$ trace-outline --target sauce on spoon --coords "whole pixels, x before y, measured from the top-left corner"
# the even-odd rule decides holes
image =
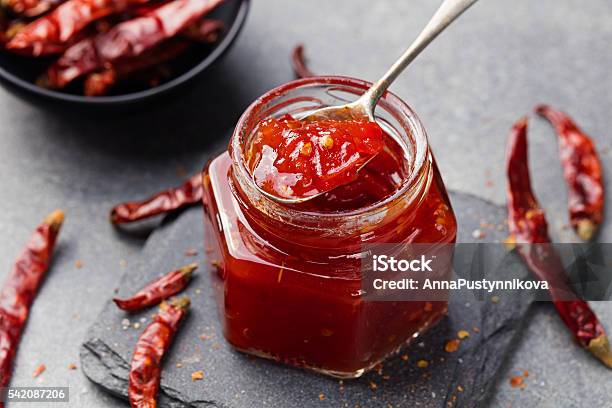
[[[288,199],[295,199],[311,197],[350,183],[357,179],[359,170],[384,148],[384,132],[378,124],[364,119],[337,120],[327,119],[312,121],[298,120],[289,115],[285,115],[279,118],[269,118],[260,123],[247,154],[247,164],[252,173],[255,183],[263,190],[277,197]]]

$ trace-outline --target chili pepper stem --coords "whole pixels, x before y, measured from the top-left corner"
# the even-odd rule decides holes
[[[198,264],[196,263],[193,263],[186,265],[179,269],[180,273],[186,278],[184,279],[190,279],[192,276],[194,271],[198,268]]]
[[[58,209],[48,215],[43,222],[45,224],[50,225],[52,229],[56,231],[60,228],[65,218],[64,212],[62,210]]]
[[[597,358],[604,364],[609,368],[612,368],[612,353],[607,336],[605,334],[601,334],[601,335],[591,340],[588,345],[587,350]]]
[[[597,230],[597,226],[591,221],[587,219],[583,219],[576,223],[576,231],[579,237],[584,241],[590,241],[595,234]]]
[[[168,302],[165,301],[161,303],[160,308],[160,309],[164,310],[168,308],[170,304],[171,305],[177,308],[182,309],[188,309],[190,305],[190,298],[186,296],[185,297],[179,298],[175,298],[171,300]]]

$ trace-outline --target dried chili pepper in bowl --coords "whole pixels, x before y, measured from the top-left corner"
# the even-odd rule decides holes
[[[509,136],[506,166],[508,183],[507,190],[508,223],[511,236],[509,240],[514,244],[523,260],[538,279],[549,282],[552,301],[559,315],[580,346],[590,352],[607,366],[612,368],[612,354],[607,336],[597,317],[587,303],[574,295],[567,281],[561,259],[551,244],[544,210],[540,206],[532,190],[527,159],[527,119],[523,118],[515,124]]]
[[[22,332],[28,316],[31,306],[49,267],[58,234],[64,219],[64,213],[60,210],[56,210],[47,216],[43,222],[39,225],[27,243],[25,248],[15,262],[12,270],[0,290],[0,387],[8,386],[12,372],[13,362]]]
[[[184,85],[204,72],[227,51],[239,34],[248,13],[250,0],[128,0],[67,0],[57,8],[33,21],[23,20],[0,8],[0,47],[8,52],[0,52],[0,84],[32,102],[41,103],[47,108],[56,108],[58,103],[50,104],[49,100],[77,105],[96,115],[106,108],[105,112],[130,106],[142,105],[168,92],[188,89]],[[83,66],[94,63],[97,68],[77,76],[88,82],[88,96],[84,95],[83,81],[67,81],[63,87],[45,87],[47,69],[71,47],[83,41],[94,42],[107,52],[111,50],[112,60],[101,59],[86,53],[79,54],[90,59],[81,60],[74,49],[69,53],[75,66],[64,66],[65,69],[79,71]],[[147,57],[149,51],[170,41],[187,42],[190,49],[163,63],[162,69],[130,58]],[[208,14],[202,7],[222,3]],[[3,0],[8,1],[47,1],[43,0]],[[152,32],[142,32],[142,28],[151,28]],[[112,54],[122,49],[126,54]],[[80,52],[86,48],[81,44]],[[181,30],[182,23],[187,25]]]
[[[117,24],[108,32],[84,39],[69,47],[59,59],[51,66],[40,80],[40,84],[53,89],[63,88],[74,80],[82,76],[101,69],[107,65],[123,59],[138,57],[144,52],[156,46],[165,40],[173,37],[221,4],[223,0],[175,0],[155,9],[143,16]]]
[[[188,297],[162,303],[158,313],[153,317],[153,321],[147,326],[139,337],[135,346],[131,363],[129,375],[128,396],[132,408],[152,408],[157,406],[156,399],[160,381],[161,371],[161,361],[169,348],[181,322],[187,312],[190,302]]]
[[[42,14],[52,9],[62,2],[64,0],[2,0],[0,3],[1,6],[5,7],[15,14],[26,17],[34,17]]]
[[[77,34],[94,21],[98,20],[111,14],[121,12],[131,5],[144,3],[149,0],[68,0],[50,13],[28,24],[8,42],[7,49],[19,53],[32,56],[37,56],[60,53],[64,51]]]
[[[120,81],[141,79],[142,75],[155,70],[163,71],[165,77],[172,76],[164,63],[173,60],[187,51],[192,43],[209,44],[216,41],[224,27],[222,21],[203,19],[185,28],[179,35],[180,39],[173,39],[166,41],[137,57],[121,60],[114,64],[110,64],[102,71],[89,74],[86,78],[84,84],[84,95],[89,96],[100,96],[108,94]]]
[[[563,167],[564,177],[567,183],[569,196],[568,205],[571,224],[581,239],[588,241],[594,236],[603,219],[604,199],[604,190],[602,176],[602,167],[594,144],[590,137],[584,133],[568,115],[547,105],[539,105],[534,109],[537,113],[548,120],[555,127],[559,140],[559,154]]]
[[[181,37],[186,38],[201,43],[206,44],[216,42],[221,32],[225,29],[225,25],[222,21],[211,19],[202,19],[187,27],[180,32]]]
[[[187,50],[190,45],[184,41],[173,41],[164,43],[137,58],[125,60],[111,66],[102,71],[91,74],[86,78],[84,85],[84,94],[88,96],[98,96],[107,94],[111,88],[121,80],[132,77],[136,74],[150,68],[155,67],[178,56]]]
[[[126,311],[133,312],[158,304],[162,301],[182,291],[188,284],[194,272],[198,265],[195,263],[191,263],[167,274],[153,281],[148,284],[134,295],[128,299],[124,299],[114,298],[113,300],[119,308]]]
[[[192,205],[201,203],[203,194],[201,174],[198,173],[190,178],[183,184],[179,187],[173,188],[157,193],[151,197],[141,201],[128,202],[119,204],[112,208],[110,215],[111,222],[116,225],[128,223],[146,219],[162,214],[171,212]]]
[[[6,15],[6,13],[0,7],[0,47],[3,47],[8,40],[7,31],[10,24],[10,21]]]

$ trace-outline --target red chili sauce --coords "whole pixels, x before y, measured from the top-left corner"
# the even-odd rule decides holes
[[[307,121],[297,120],[288,114],[278,119],[272,118],[263,121],[259,126],[247,158],[248,165],[258,186],[268,193],[283,198],[303,198],[319,194],[349,183],[357,178],[359,169],[383,148],[383,131],[379,125],[366,119],[341,121],[335,120]]]

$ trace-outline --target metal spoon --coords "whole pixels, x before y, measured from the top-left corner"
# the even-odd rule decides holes
[[[374,110],[379,100],[391,84],[421,52],[432,41],[447,27],[466,10],[478,0],[445,0],[423,30],[401,57],[392,65],[390,69],[357,100],[349,104],[328,107],[316,110],[301,120],[312,121],[325,119],[340,120],[358,119],[366,117],[371,121],[375,121]],[[299,198],[281,198],[262,189],[255,183],[259,191],[272,200],[285,204],[297,204],[313,199],[329,191],[324,191],[311,196]],[[365,166],[367,162],[358,169],[360,170]]]

